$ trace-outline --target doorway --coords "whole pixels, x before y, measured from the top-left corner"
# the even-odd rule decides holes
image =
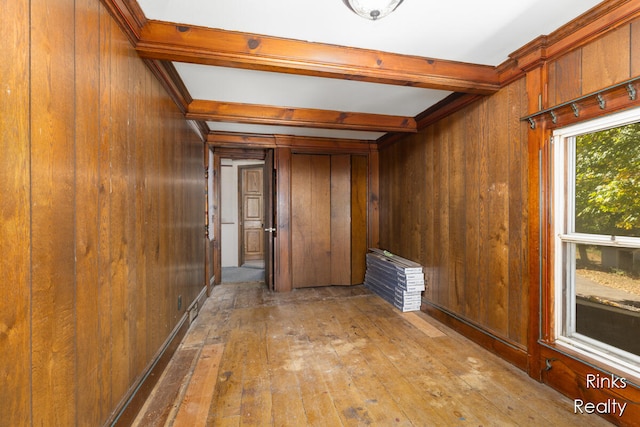
[[[218,256],[220,261],[218,273],[220,278],[219,283],[266,282],[265,268],[270,266],[265,261],[271,252],[267,248],[272,235],[266,231],[267,202],[273,197],[271,187],[265,185],[264,176],[272,177],[273,171],[266,172],[265,150],[248,153],[244,150],[238,152],[228,149],[213,152],[219,157],[219,191],[216,200],[218,208],[219,246]]]

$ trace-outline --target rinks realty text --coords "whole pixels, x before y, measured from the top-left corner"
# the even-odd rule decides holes
[[[590,402],[579,399],[574,399],[574,413],[579,414],[614,414],[622,418],[628,403],[620,403],[614,398],[610,398],[603,402]],[[587,374],[586,379],[586,389],[623,389],[627,387],[627,383],[625,378],[618,377],[612,374],[611,376],[602,376],[599,374]]]

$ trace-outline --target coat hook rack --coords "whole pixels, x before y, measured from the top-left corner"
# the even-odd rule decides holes
[[[535,129],[537,120],[542,120],[545,114],[549,114],[552,123],[555,125],[561,120],[563,123],[572,121],[564,115],[564,109],[571,109],[576,118],[580,116],[581,112],[585,112],[589,115],[594,113],[591,107],[595,107],[593,100],[595,99],[600,109],[605,110],[607,106],[607,101],[604,96],[606,95],[612,103],[614,109],[624,108],[626,103],[620,100],[620,96],[625,94],[625,89],[628,94],[629,100],[633,102],[637,100],[637,91],[635,87],[635,83],[640,81],[640,76],[635,78],[619,83],[598,91],[587,94],[569,101],[558,104],[550,108],[544,109],[537,112],[521,118],[522,121],[528,121],[530,128]]]

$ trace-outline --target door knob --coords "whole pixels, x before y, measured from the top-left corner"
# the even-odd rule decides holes
[[[276,231],[276,228],[265,228],[264,231],[269,232],[271,233]]]

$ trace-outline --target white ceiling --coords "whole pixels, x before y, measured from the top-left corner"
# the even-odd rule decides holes
[[[405,0],[394,13],[378,21],[371,21],[356,16],[339,0],[137,0],[148,19],[361,48],[433,58],[496,66],[508,59],[508,55],[540,35],[548,34],[601,2],[594,0],[451,0],[447,1]],[[415,116],[451,93],[445,91],[314,77],[180,63],[174,63],[192,98],[229,102],[408,116]],[[212,130],[270,134],[286,134],[374,140],[384,134],[377,132],[346,131],[215,122],[207,122]]]

